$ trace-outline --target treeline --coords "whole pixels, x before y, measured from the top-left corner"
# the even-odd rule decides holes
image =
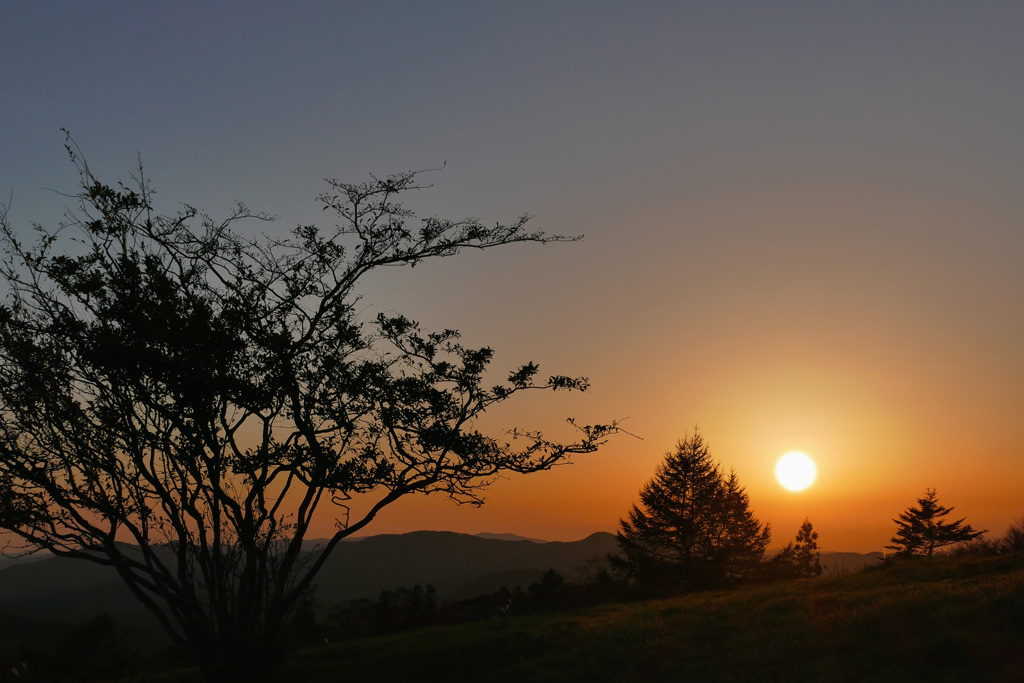
[[[503,587],[493,592],[457,601],[441,602],[432,585],[415,585],[411,588],[402,587],[382,591],[376,599],[359,599],[336,604],[317,615],[311,602],[303,606],[293,622],[293,645],[306,645],[383,635],[435,625],[463,623],[514,615],[533,614],[589,605],[608,600],[613,596],[589,581],[569,582],[562,574],[551,568],[542,574],[537,581],[527,586]],[[593,562],[603,562],[602,558],[595,558]]]

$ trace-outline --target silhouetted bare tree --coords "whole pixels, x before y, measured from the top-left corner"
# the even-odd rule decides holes
[[[954,508],[946,508],[938,503],[936,490],[928,488],[924,497],[918,499],[918,507],[912,506],[893,520],[897,525],[897,534],[891,539],[892,545],[885,546],[902,556],[921,555],[931,558],[936,549],[958,543],[970,541],[983,535],[988,530],[976,531],[969,525],[963,525],[964,519],[948,523],[944,519]]]
[[[571,455],[595,451],[616,425],[580,426],[577,441],[556,442],[535,431],[511,430],[503,440],[478,432],[473,422],[495,404],[534,390],[586,390],[587,379],[562,376],[540,378],[537,365],[528,362],[494,385],[484,384],[492,349],[462,347],[457,331],[426,332],[402,314],[360,319],[357,288],[369,272],[455,255],[467,248],[486,249],[522,242],[546,243],[576,239],[528,230],[526,215],[507,225],[435,218],[418,220],[398,199],[418,186],[413,172],[352,184],[332,180],[320,201],[338,223],[328,230],[302,225],[281,238],[249,238],[234,227],[244,219],[264,219],[241,205],[220,222],[189,206],[169,217],[154,211],[152,190],[140,169],[130,182],[111,187],[95,177],[69,136],[66,148],[82,179],[76,207],[56,230],[37,227],[38,241],[27,245],[0,205],[0,235],[6,254],[2,267],[6,300],[0,312],[0,525],[32,547],[113,567],[177,643],[187,647],[211,680],[251,680],[272,669],[284,625],[333,548],[344,538],[363,529],[384,507],[411,493],[436,493],[479,505],[479,489],[500,473],[544,471]],[[333,504],[337,530],[319,552],[304,553],[303,542],[318,511]]]
[[[660,590],[672,591],[709,588],[727,585],[746,578],[758,567],[770,538],[770,525],[760,523],[749,510],[749,500],[735,473],[723,477],[698,431],[678,442],[675,451],[667,453],[652,479],[640,490],[640,505],[634,505],[626,520],[621,520],[618,541],[622,554],[617,563],[628,575],[641,584]]]

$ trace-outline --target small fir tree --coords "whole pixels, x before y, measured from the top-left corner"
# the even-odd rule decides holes
[[[817,545],[818,533],[814,531],[811,522],[806,517],[797,534],[795,543],[788,544],[775,558],[775,562],[782,575],[791,578],[813,578],[821,575],[823,571],[820,561],[820,552]]]
[[[823,573],[823,568],[820,563],[820,552],[817,545],[818,533],[814,531],[810,520],[806,517],[797,534],[795,545],[792,541],[765,565],[765,576],[770,579],[788,579],[811,578],[819,576]]]
[[[918,499],[918,507],[911,506],[897,518],[892,519],[897,523],[897,533],[886,548],[895,551],[897,555],[904,556],[922,555],[931,558],[936,549],[953,544],[970,541],[983,535],[987,530],[976,531],[962,519],[952,522],[947,522],[943,520],[954,508],[946,508],[938,503],[936,490],[927,488],[925,497]]]
[[[813,577],[820,576],[823,572],[823,568],[820,562],[820,552],[817,544],[818,532],[814,531],[811,522],[806,517],[797,534],[794,549],[796,563],[800,576],[807,577]]]

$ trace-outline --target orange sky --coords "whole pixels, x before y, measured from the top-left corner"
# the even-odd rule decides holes
[[[265,4],[244,14],[226,6],[48,7],[24,2],[4,14],[13,31],[0,47],[8,106],[0,109],[0,197],[12,190],[12,220],[54,222],[62,209],[47,188],[72,189],[77,180],[63,156],[61,126],[70,128],[102,178],[128,175],[140,152],[167,212],[187,201],[221,217],[236,199],[282,218],[270,231],[326,219],[314,200],[325,176],[356,182],[373,173],[445,166],[413,205],[424,214],[509,221],[528,211],[545,231],[586,235],[583,243],[509,248],[381,274],[365,284],[366,319],[381,310],[402,311],[430,328],[458,327],[467,344],[494,346],[498,376],[527,359],[549,372],[590,376],[594,389],[586,396],[527,397],[488,419],[487,426],[559,429],[563,416],[593,423],[621,418],[642,440],[622,437],[568,467],[496,483],[481,510],[432,499],[404,502],[383,513],[369,533],[438,529],[509,532],[559,541],[614,529],[665,452],[697,424],[724,468],[735,468],[758,517],[773,524],[776,546],[791,541],[804,517],[810,517],[826,550],[879,551],[893,534],[895,516],[931,487],[973,525],[1000,533],[1024,512],[1024,153],[1023,6],[968,3],[368,3],[357,7],[316,1],[292,6]],[[787,493],[772,478],[775,458],[796,448],[817,459],[819,480],[804,493]]]
[[[974,526],[1002,533],[1011,520],[1024,516],[1023,387],[1021,288],[1015,261],[1021,250],[1005,253],[969,242],[971,228],[1007,225],[1005,217],[968,199],[912,200],[823,188],[758,200],[756,191],[738,187],[733,196],[687,205],[683,217],[652,216],[637,223],[682,226],[679,231],[601,233],[581,244],[517,248],[496,258],[516,278],[515,262],[542,267],[511,291],[500,277],[488,278],[482,269],[488,254],[409,273],[383,295],[385,309],[418,288],[440,294],[430,305],[438,320],[461,319],[469,343],[492,343],[500,351],[496,365],[533,358],[548,370],[589,375],[595,387],[587,396],[530,396],[494,418],[494,425],[558,426],[557,415],[592,421],[629,417],[625,426],[644,440],[619,437],[598,454],[549,473],[512,478],[493,486],[483,509],[459,508],[442,500],[404,504],[382,516],[373,530],[393,532],[425,527],[473,532],[503,531],[556,540],[576,539],[596,530],[613,531],[667,449],[697,424],[723,468],[735,468],[759,518],[772,524],[776,546],[791,540],[804,516],[812,520],[827,550],[880,551],[894,533],[893,518],[931,487]],[[773,479],[775,459],[788,450],[804,450],[818,462],[818,481],[804,493],[787,492]],[[727,244],[689,251],[690,237],[729,230],[738,233]],[[580,297],[576,273],[590,277],[591,298]],[[480,293],[451,286],[458,279],[479,281]]]

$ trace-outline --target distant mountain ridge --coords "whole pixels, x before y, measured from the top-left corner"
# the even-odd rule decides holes
[[[337,545],[316,579],[317,588],[314,598],[320,607],[351,600],[376,597],[383,590],[431,584],[442,601],[454,601],[495,591],[502,587],[528,586],[551,567],[572,581],[581,562],[617,551],[616,536],[602,531],[575,542],[542,541],[509,534],[485,534],[471,535],[445,531],[422,531],[396,535],[379,535]],[[123,615],[132,621],[145,620],[149,617],[121,581],[113,569],[78,560],[52,557],[16,563],[0,569],[0,615],[16,615],[26,618],[66,622],[85,621],[103,609],[118,618]],[[821,560],[828,573],[855,571],[881,560],[881,553],[824,553]]]
[[[549,541],[541,539],[526,537],[510,533],[500,533],[500,534],[484,532],[475,534],[474,535],[481,538],[500,540],[513,541],[525,540],[537,543],[548,543]]]
[[[543,542],[507,534],[478,536],[442,531],[423,531],[397,535],[380,535],[337,545],[316,579],[315,601],[321,606],[361,598],[375,598],[382,590],[432,584],[441,600],[456,600],[496,590],[513,579],[526,586],[551,567],[571,578],[578,562],[615,551],[615,536],[599,532],[577,542]],[[74,622],[87,620],[102,610],[134,621],[148,616],[111,568],[79,560],[56,557],[16,561],[0,569],[0,614],[52,621]],[[313,548],[318,542],[312,539],[305,547]]]
[[[822,551],[820,559],[826,575],[831,575],[857,572],[866,567],[881,563],[884,559],[884,554],[879,551],[868,553]]]
[[[580,562],[598,556],[603,556],[616,550],[615,535],[601,531],[576,542],[538,542],[534,540],[507,540],[441,531],[422,531],[398,535],[379,535],[351,544],[340,544],[328,559],[317,579],[317,600],[326,603],[376,596],[381,590],[403,586],[432,584],[442,600],[456,600],[496,590],[509,583],[510,572],[521,578],[524,586],[534,581],[550,567],[571,578]]]

